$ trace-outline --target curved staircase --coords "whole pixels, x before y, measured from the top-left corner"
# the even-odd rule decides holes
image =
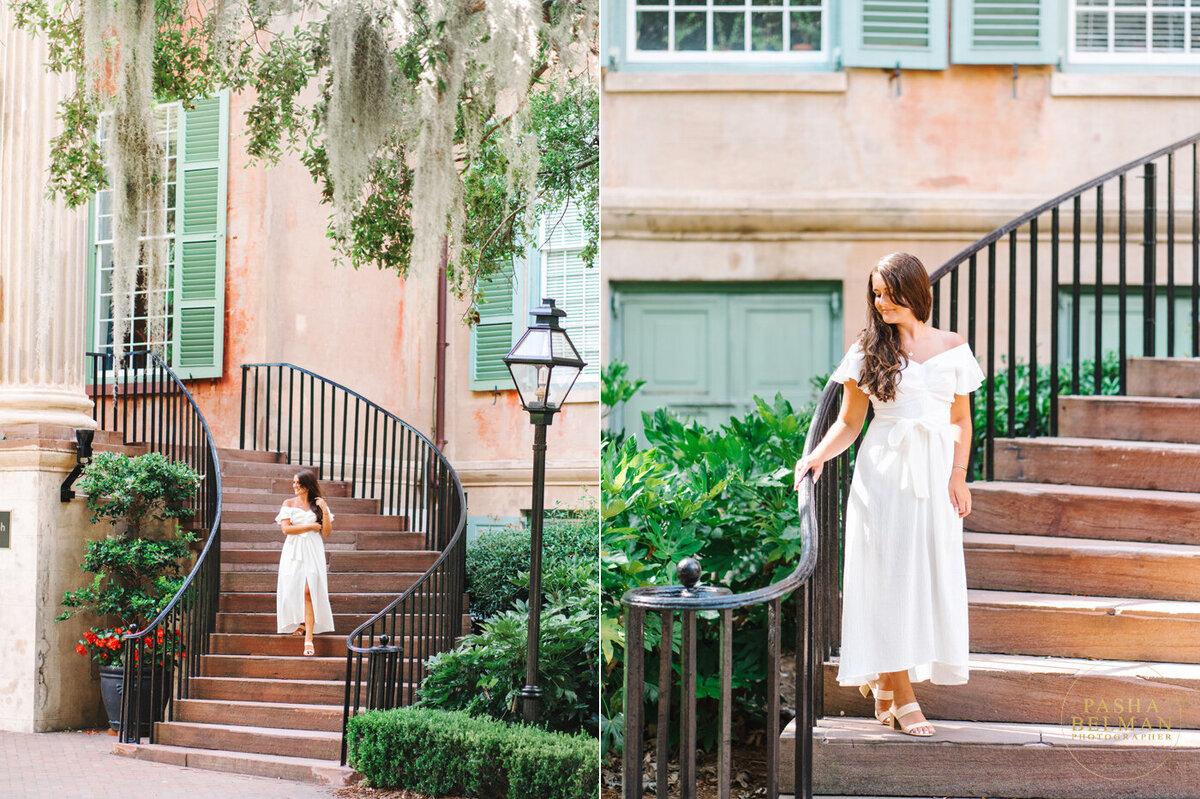
[[[965,521],[964,542],[969,592],[970,682],[963,686],[915,685],[919,702],[939,733],[928,742],[884,728],[870,718],[871,702],[836,682],[837,659],[824,663],[825,715],[814,730],[814,790],[815,794],[1042,797],[1181,797],[1179,785],[1200,785],[1200,359],[1134,359],[1129,362],[1129,396],[1059,397],[1059,437],[996,440],[995,480],[971,484],[975,508]],[[1175,727],[1172,747],[1150,751],[1146,739],[1080,741],[1062,710],[1078,695],[1107,703],[1111,716],[1165,718]],[[788,727],[781,775],[785,790],[792,791],[790,755],[793,727]],[[1133,704],[1133,714],[1116,713],[1117,698]]]

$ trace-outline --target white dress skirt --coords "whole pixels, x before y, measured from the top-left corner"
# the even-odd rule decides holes
[[[980,386],[984,376],[966,342],[920,363],[908,361],[901,371],[894,400],[884,403],[870,396],[874,414],[858,450],[846,512],[840,661],[837,679],[840,685],[859,685],[883,673],[907,670],[910,681],[950,685],[968,682],[968,608],[962,522],[953,507],[948,488],[953,467],[954,439],[949,413],[956,394],[968,395]],[[838,382],[860,378],[864,353],[857,341],[830,378]]]
[[[323,537],[316,530],[299,534],[286,535],[282,550],[277,582],[277,632],[292,633],[305,622],[305,585],[307,581],[314,612],[313,635],[335,630],[328,593],[327,572]],[[316,524],[316,516],[314,511],[283,505],[275,519],[277,523],[286,520],[296,525]],[[331,523],[335,517],[327,510]]]

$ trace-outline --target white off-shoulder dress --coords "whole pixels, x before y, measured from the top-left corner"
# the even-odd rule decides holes
[[[333,618],[328,593],[324,540],[319,531],[311,531],[286,536],[282,550],[277,582],[277,632],[290,634],[305,622],[304,590],[307,581],[314,611],[313,635],[334,630]],[[314,511],[283,505],[275,519],[277,523],[285,520],[298,525],[317,523]],[[326,511],[332,523],[334,517],[333,512]]]
[[[877,678],[880,673],[907,670],[910,681],[950,685],[968,682],[968,605],[961,519],[954,509],[948,490],[954,458],[954,437],[949,415],[955,394],[968,395],[980,386],[984,376],[968,345],[964,343],[920,363],[910,360],[902,367],[894,399],[886,403],[870,396],[874,414],[857,452],[846,513],[839,685],[858,685]],[[830,378],[838,382],[860,378],[864,354],[860,342],[855,343]]]

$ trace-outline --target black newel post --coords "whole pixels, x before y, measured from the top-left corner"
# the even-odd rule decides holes
[[[537,684],[541,603],[542,541],[544,506],[546,432],[585,364],[559,321],[567,314],[555,306],[553,299],[543,298],[543,305],[529,312],[536,318],[504,360],[535,430],[531,518],[531,543],[526,683],[522,690],[524,720],[535,724],[539,715],[542,691]]]

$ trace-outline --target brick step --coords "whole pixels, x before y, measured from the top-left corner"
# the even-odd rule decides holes
[[[1191,398],[1200,398],[1200,359],[1188,358],[1132,358],[1127,360],[1127,391],[1130,395],[1164,397]]]
[[[425,535],[421,533],[358,531],[345,531],[335,530],[323,541],[326,549],[348,549],[360,551],[430,551],[425,548]],[[221,544],[223,549],[238,549],[281,550],[286,539],[279,527],[272,529],[233,529],[223,528]]]
[[[441,553],[424,551],[378,550],[365,552],[335,551],[326,553],[329,570],[339,572],[370,571],[425,572]],[[227,548],[222,546],[222,570],[234,571],[241,570],[247,571],[264,570],[277,571],[280,557],[278,552],[269,550]]]
[[[334,509],[335,518],[332,525],[336,528],[367,531],[401,531],[405,529],[407,518],[398,516],[386,516],[370,513],[346,513],[340,514]],[[274,519],[279,507],[248,505],[234,506],[225,503],[222,513],[222,523],[237,524],[270,524],[278,531],[278,526]]]
[[[1175,730],[1170,742],[1120,738],[1081,741],[1072,739],[1070,726],[992,722],[934,721],[936,735],[922,739],[888,729],[872,719],[829,716],[819,719],[813,733],[814,794],[846,796],[896,795],[930,797],[960,796],[1015,797],[1028,799],[1111,799],[1118,796],[1142,799],[1182,799],[1200,780],[1200,730]],[[795,720],[783,731],[779,775],[782,793],[794,791]],[[1159,763],[1168,766],[1148,774]],[[881,767],[886,770],[886,783],[881,780]]]
[[[258,754],[156,744],[135,744],[113,743],[113,754],[149,761],[206,770],[260,776],[326,786],[341,787],[354,784],[360,777],[352,768],[339,765],[337,759],[330,760]]]
[[[278,627],[275,612],[251,613],[241,612],[237,613],[217,612],[216,617],[216,631],[234,633],[257,633],[276,634]],[[324,635],[346,636],[361,624],[372,617],[374,613],[354,613],[346,614],[334,612],[333,617],[335,630]]]
[[[223,501],[225,511],[243,511],[266,512],[271,514],[272,520],[285,500],[294,497],[292,493],[233,492],[226,490]],[[325,499],[338,521],[343,514],[363,514],[378,515],[380,508],[379,500],[367,498],[336,497],[332,496]]]
[[[983,589],[1087,594],[1200,601],[1200,546],[1044,536],[965,532],[963,538],[969,587]]]
[[[1004,480],[1185,492],[1200,492],[1200,445],[1120,441],[1116,440],[1056,437],[1031,439],[996,439],[994,478]]]
[[[336,680],[344,679],[346,664],[344,641],[341,656],[303,656],[303,638],[297,635],[293,640],[291,656],[265,655],[202,655],[200,668],[201,676],[214,677],[268,679]]]
[[[284,479],[290,487],[291,479],[302,467],[286,463],[267,463],[251,461],[230,460],[228,463],[221,461],[223,482],[227,477],[249,477],[270,478],[274,480]]]
[[[327,584],[331,592],[352,592],[356,591],[398,594],[409,587],[419,579],[423,572],[336,572],[330,571],[327,576]],[[275,592],[277,584],[277,571],[262,570],[264,571],[223,571],[221,575],[221,590],[235,592]]]
[[[375,613],[382,609],[396,596],[392,593],[330,593],[330,604],[335,613]],[[223,592],[220,597],[220,611],[230,613],[242,612],[265,613],[274,613],[276,609],[276,594],[272,592],[234,593]]]
[[[198,699],[233,701],[253,701],[290,704],[302,697],[306,703],[342,706],[345,698],[344,671],[342,677],[335,680],[315,680],[251,678],[195,677],[190,679],[191,698]]]
[[[271,634],[257,633],[215,633],[210,636],[211,653],[218,655],[245,655],[289,658],[304,650],[302,636],[274,634],[273,629]],[[327,633],[314,636],[315,657],[337,657],[344,664],[347,651],[346,640],[347,633]],[[403,648],[418,657],[420,645],[411,636],[405,635],[402,642]],[[339,677],[344,677],[344,672]]]
[[[222,473],[222,486],[226,491],[234,490],[248,492],[265,492],[275,494],[290,494],[291,488],[291,475],[284,477],[265,477],[234,475]],[[320,480],[320,487],[323,495],[328,496],[349,497],[351,493],[349,481],[339,480]]]
[[[93,440],[93,452],[108,452],[126,455],[130,457],[137,457],[147,453],[150,448],[146,445],[126,445],[118,443],[97,443]]]
[[[222,723],[233,717],[246,726],[317,730],[341,733],[343,710],[342,705],[289,704],[248,701],[235,702],[208,700],[187,699],[175,701],[175,721],[206,723]],[[340,662],[344,673],[345,660],[341,657]]]
[[[1186,728],[1200,728],[1200,663],[1157,663],[974,653],[969,655],[969,685],[938,685],[928,681],[913,686],[925,716],[936,724],[939,719],[1025,723],[1059,723],[1064,700],[1070,696],[1094,698],[1133,697],[1148,705],[1153,700],[1159,708],[1171,708],[1173,721]],[[838,658],[824,664],[824,706],[826,715],[860,716],[870,718],[874,706],[872,697],[864,699],[855,686],[840,686],[836,681]]]
[[[1163,398],[1130,396],[1090,396],[1086,397],[1059,397],[1058,431],[1061,436],[1072,437],[1200,444],[1200,399]]]
[[[257,540],[276,539],[283,535],[279,524],[274,521],[274,515],[263,514],[259,521],[252,523],[247,522],[227,523],[222,524],[223,537],[229,534],[234,534],[233,540]],[[398,529],[389,530],[367,529],[357,529],[340,524],[340,517],[334,523],[331,537],[341,534],[358,535],[372,533],[378,538],[366,539],[371,542],[394,540],[399,541],[415,540],[424,545],[425,533],[420,531],[407,531],[403,522]],[[373,543],[368,548],[385,548]],[[405,549],[404,545],[390,548]],[[339,540],[333,537],[325,540]],[[407,536],[417,536],[412,540]]]
[[[1102,487],[990,481],[971,483],[972,513],[963,520],[966,529],[975,531],[1141,541],[1156,543],[1200,543],[1200,495],[1191,493],[1109,488]]]
[[[282,453],[278,452],[224,448],[218,447],[218,456],[222,463],[245,462],[276,463],[286,463]]]
[[[1078,596],[1058,594],[968,589],[970,650],[978,652],[1151,661],[1200,662],[1200,602],[1191,602],[1104,596]]]
[[[337,761],[340,757],[341,734],[320,730],[274,729],[260,727],[173,721],[155,723],[156,741],[166,745],[308,758]]]

